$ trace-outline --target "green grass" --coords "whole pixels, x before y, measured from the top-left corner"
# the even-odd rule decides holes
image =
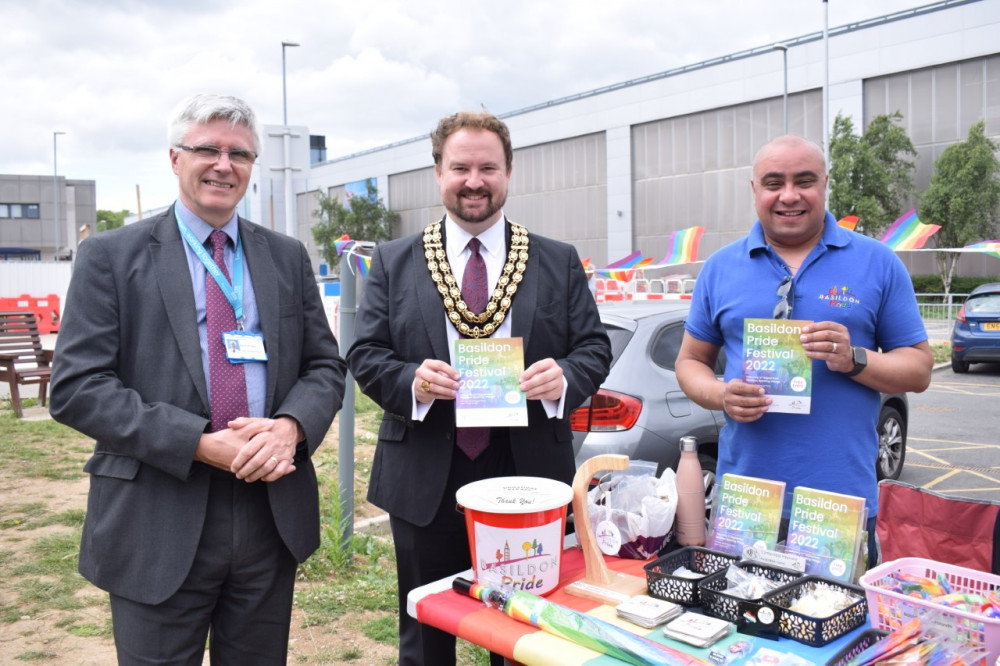
[[[107,596],[78,594],[88,584],[77,572],[79,543],[84,515],[84,510],[51,511],[45,502],[28,497],[6,497],[0,500],[0,529],[5,547],[0,548],[0,565],[5,573],[4,584],[15,600],[0,610],[0,625],[11,624],[26,616],[34,617],[61,611],[56,627],[75,636],[111,637]],[[369,534],[355,534],[346,550],[341,546],[341,512],[337,487],[338,447],[333,436],[318,451],[315,458],[321,489],[321,548],[299,569],[295,600],[306,626],[322,627],[344,616],[364,616],[354,629],[374,640],[393,646],[398,645],[395,558],[390,539]],[[0,412],[0,444],[4,449],[1,472],[10,477],[72,482],[84,478],[83,465],[92,453],[93,442],[71,429],[50,421],[25,421],[15,418],[8,404]],[[382,412],[360,392],[357,396],[356,431],[376,430]],[[309,657],[309,663],[343,663],[364,657],[346,649]],[[19,661],[40,661],[55,658],[47,652],[26,652],[18,656]],[[103,604],[106,623],[94,622],[94,612],[80,612]],[[364,483],[355,488],[355,507],[364,502]],[[368,464],[355,468],[355,478],[367,480]],[[30,539],[32,543],[25,553],[5,546],[24,543]],[[336,423],[330,434],[337,435]],[[44,528],[51,533],[38,534]]]
[[[951,344],[941,343],[943,344],[932,344],[931,346],[934,357],[935,364],[944,363],[949,362],[951,357]]]

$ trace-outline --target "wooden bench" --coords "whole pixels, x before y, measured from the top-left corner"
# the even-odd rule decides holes
[[[27,385],[39,385],[39,403],[44,406],[46,401],[53,351],[43,349],[34,312],[28,311],[0,312],[0,379],[8,381],[12,406],[18,418],[23,417],[19,386]]]

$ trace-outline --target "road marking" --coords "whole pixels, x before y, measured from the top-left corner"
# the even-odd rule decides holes
[[[958,440],[949,440],[926,438],[908,437],[906,442],[927,442],[947,444],[954,444],[971,448],[1000,448],[1000,445],[994,444],[975,442],[970,442]],[[945,449],[948,450],[956,450],[954,449]]]

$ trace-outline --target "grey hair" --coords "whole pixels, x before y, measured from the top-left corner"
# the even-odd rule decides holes
[[[249,105],[241,99],[232,96],[204,93],[199,93],[182,102],[175,110],[168,127],[168,141],[171,148],[180,144],[189,131],[192,125],[208,123],[215,120],[227,120],[231,128],[241,124],[250,130],[253,140],[253,151],[259,155],[261,151],[261,140],[260,129],[256,115]]]

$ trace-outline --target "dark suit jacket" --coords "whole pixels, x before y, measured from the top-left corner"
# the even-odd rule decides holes
[[[97,440],[95,452],[84,469],[91,474],[88,506],[81,544],[80,571],[90,581],[111,593],[145,603],[159,603],[177,590],[190,569],[205,518],[210,468],[193,460],[198,440],[209,424],[209,403],[198,335],[194,295],[182,240],[172,209],[141,223],[92,237],[81,244],[67,298],[53,370],[50,412],[54,418]],[[296,472],[266,486],[278,531],[296,560],[304,561],[319,545],[318,489],[311,455],[322,441],[343,398],[345,366],[329,326],[306,251],[300,242],[239,219],[240,233],[255,291],[267,353],[266,416],[294,416],[307,434],[295,457]]]
[[[348,364],[362,391],[386,410],[380,428],[367,499],[394,516],[420,526],[429,524],[442,501],[454,502],[454,498],[444,498],[455,434],[454,401],[437,400],[421,423],[411,420],[412,385],[417,367],[428,357],[450,362],[444,306],[429,273],[420,234],[376,246],[355,327],[355,341],[348,354]],[[575,470],[568,414],[598,389],[608,373],[611,359],[610,345],[576,250],[570,245],[530,234],[528,265],[510,311],[512,336],[523,338],[525,367],[549,356],[558,362],[568,383],[564,414],[562,419],[548,419],[539,400],[528,401],[529,426],[508,429],[517,475],[548,477],[571,483]]]

